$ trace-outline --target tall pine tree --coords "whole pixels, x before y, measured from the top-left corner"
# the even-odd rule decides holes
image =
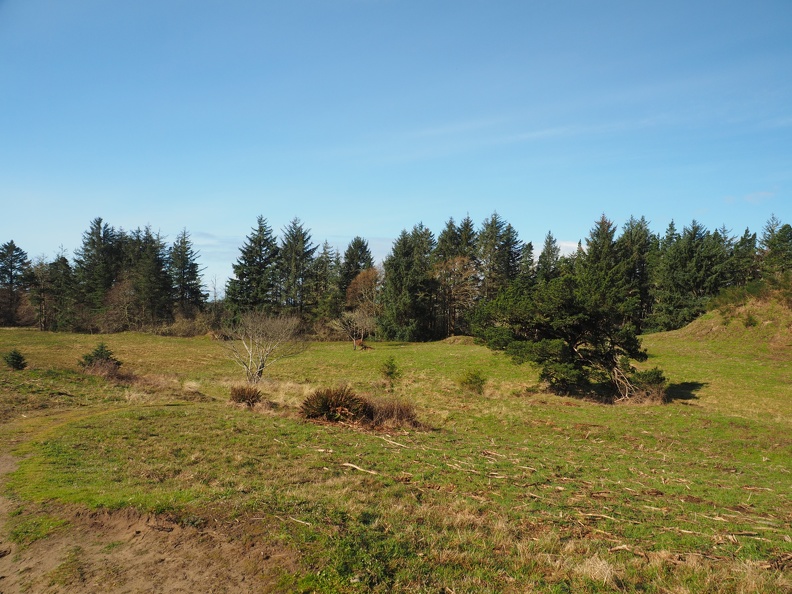
[[[109,317],[116,326],[121,325],[118,329],[151,327],[172,321],[172,300],[173,288],[168,266],[168,252],[166,244],[159,233],[154,233],[150,226],[123,235],[124,263],[120,281],[112,290],[109,300]]]
[[[561,255],[561,251],[552,232],[548,231],[544,241],[543,248],[537,260],[536,267],[536,276],[537,280],[545,282],[551,280],[559,275],[559,264]]]
[[[482,225],[477,237],[477,260],[479,272],[481,279],[481,298],[485,300],[491,300],[512,281],[516,278],[519,272],[522,253],[522,244],[515,229],[497,214],[493,213]]]
[[[313,264],[314,294],[312,300],[315,304],[314,314],[317,319],[327,321],[335,319],[342,313],[344,298],[339,289],[341,261],[337,250],[325,241]]]
[[[278,261],[279,249],[271,228],[263,216],[258,216],[257,224],[240,249],[240,256],[232,267],[234,275],[227,283],[226,298],[233,310],[240,311],[259,309],[271,312],[276,311],[278,304]]]
[[[625,287],[624,302],[622,308],[626,319],[639,331],[643,328],[644,321],[651,314],[653,305],[652,290],[652,283],[659,255],[659,238],[650,231],[648,223],[644,217],[637,219],[630,217],[616,242],[616,247],[624,276]]]
[[[26,252],[19,248],[12,240],[0,245],[0,324],[13,326],[17,324],[17,312],[29,279],[30,265]]]
[[[367,241],[360,236],[356,236],[349,244],[344,253],[339,274],[339,290],[342,296],[346,295],[347,289],[354,278],[362,271],[374,266],[373,258]]]
[[[31,289],[31,301],[36,309],[36,317],[38,326],[41,330],[52,331],[66,331],[75,329],[74,309],[76,296],[75,292],[76,288],[72,267],[64,254],[60,252],[52,262],[43,261],[36,263],[33,267],[33,277]]]
[[[294,218],[283,231],[283,236],[279,252],[280,296],[282,311],[300,316],[304,315],[313,307],[316,294],[314,290],[315,283],[313,261],[317,247],[312,243],[310,232],[304,226],[299,219]]]
[[[87,318],[93,317],[104,308],[107,295],[119,276],[123,266],[122,234],[106,223],[101,218],[97,218],[92,221],[88,230],[83,233],[82,246],[75,251],[74,262],[74,269],[78,290],[78,299],[81,305],[85,310]],[[85,320],[91,325],[90,319]]]
[[[183,317],[191,319],[204,308],[208,298],[208,293],[204,291],[201,274],[202,270],[198,263],[198,254],[195,250],[187,230],[183,229],[178,235],[169,250],[168,269],[173,289],[172,298],[175,313]]]
[[[379,321],[380,328],[385,338],[408,341],[428,340],[434,337],[435,330],[433,312],[433,307],[435,296],[435,282],[431,272],[431,255],[435,246],[434,235],[420,223],[409,233],[403,231],[395,241],[391,252],[383,263],[384,273],[384,280],[382,292],[382,311]]]

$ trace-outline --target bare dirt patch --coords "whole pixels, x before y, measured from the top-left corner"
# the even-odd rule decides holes
[[[298,553],[273,544],[276,540],[265,522],[250,519],[223,523],[216,521],[200,528],[185,526],[159,516],[143,515],[132,509],[116,511],[90,511],[58,505],[41,505],[39,511],[26,506],[26,512],[48,513],[66,521],[64,526],[48,536],[24,546],[9,539],[8,520],[17,508],[13,501],[0,497],[0,593],[84,594],[101,592],[110,594],[161,593],[250,593],[288,591],[288,576],[298,569]],[[0,456],[0,476],[13,470],[15,466],[12,456]]]

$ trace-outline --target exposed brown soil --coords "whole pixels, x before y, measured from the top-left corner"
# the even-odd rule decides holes
[[[298,553],[272,544],[276,541],[264,522],[253,519],[215,524],[199,528],[187,526],[156,516],[142,515],[133,510],[110,511],[90,511],[62,506],[41,506],[40,511],[66,520],[67,524],[47,537],[23,547],[8,540],[7,522],[17,506],[5,497],[0,499],[0,594],[32,593],[51,594],[68,593],[72,594],[105,593],[111,594],[164,593],[253,593],[286,591],[289,587],[280,579],[297,570]],[[14,468],[14,459],[0,454],[0,477]]]

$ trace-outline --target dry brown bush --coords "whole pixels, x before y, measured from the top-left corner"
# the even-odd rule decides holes
[[[396,398],[387,398],[371,402],[373,413],[372,423],[376,426],[389,427],[401,427],[405,426],[416,427],[420,426],[414,406],[410,403]]]
[[[355,394],[349,386],[340,386],[333,388],[326,388],[317,390],[306,398],[301,405],[301,411],[304,417],[311,419],[321,419],[329,421],[355,421],[370,422],[374,415],[372,406],[369,401]]]
[[[230,387],[230,398],[232,402],[243,404],[251,408],[261,401],[262,396],[260,391],[256,385],[247,383],[245,384],[236,384]]]

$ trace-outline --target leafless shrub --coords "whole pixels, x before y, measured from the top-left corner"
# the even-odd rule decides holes
[[[359,309],[352,312],[344,312],[338,320],[334,320],[332,324],[334,328],[345,335],[352,341],[354,351],[359,346],[363,347],[365,338],[373,333],[376,327],[376,318],[362,309]]]
[[[189,318],[181,315],[177,315],[172,323],[157,329],[157,333],[164,336],[183,337],[193,337],[207,334],[210,330],[208,320],[205,316],[200,316]]]
[[[302,331],[300,319],[293,317],[274,317],[258,311],[250,311],[240,315],[237,321],[224,330],[224,334],[231,338],[222,343],[234,361],[244,369],[248,383],[253,384],[259,383],[266,369],[280,360],[301,354],[307,349],[308,344]]]

